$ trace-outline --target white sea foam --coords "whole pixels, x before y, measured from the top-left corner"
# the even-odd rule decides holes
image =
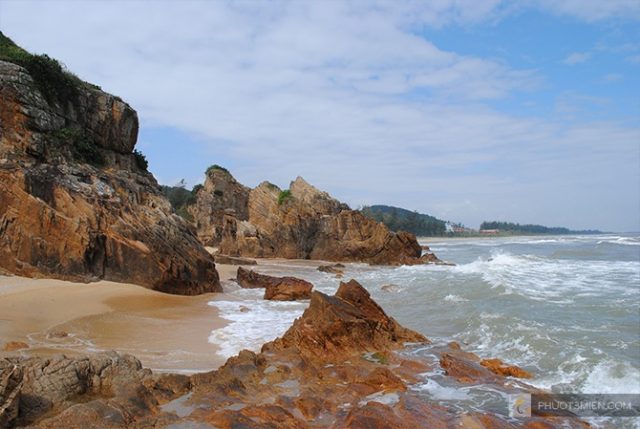
[[[447,294],[449,295],[445,296],[444,301],[460,303],[458,302],[466,302],[470,300],[464,298],[457,295],[451,294]]]
[[[263,344],[280,336],[289,328],[294,320],[301,315],[308,304],[303,302],[284,302],[260,300],[244,300],[240,301],[212,301],[208,304],[219,309],[221,317],[231,322],[223,328],[212,331],[209,337],[209,342],[218,345],[220,349],[219,354],[226,358],[232,356],[244,349],[258,351]]]
[[[493,287],[504,287],[506,292],[515,292],[533,299],[565,304],[573,302],[573,297],[582,294],[589,296],[611,295],[615,293],[634,295],[638,292],[637,287],[621,280],[640,276],[640,262],[632,261],[593,261],[549,259],[533,255],[515,255],[505,252],[498,252],[486,259],[480,258],[470,263],[453,267],[454,272],[465,274],[478,274]]]

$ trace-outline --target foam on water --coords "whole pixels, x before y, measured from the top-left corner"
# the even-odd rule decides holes
[[[258,351],[263,344],[280,336],[290,327],[293,320],[301,315],[308,304],[303,302],[286,302],[259,300],[243,300],[241,301],[212,301],[208,304],[219,309],[221,317],[230,321],[228,325],[220,329],[213,330],[209,337],[209,342],[216,344],[220,347],[219,354],[226,358],[233,356],[243,349]]]
[[[420,331],[436,342],[444,344],[454,339],[482,357],[497,357],[528,370],[534,374],[533,385],[562,392],[626,393],[640,392],[640,269],[639,236],[609,234],[597,236],[512,237],[426,242],[439,257],[457,263],[455,267],[426,265],[390,268],[347,264],[345,279],[354,278],[363,284],[387,313],[406,326]],[[211,301],[222,317],[230,321],[229,325],[212,333],[209,340],[220,345],[224,356],[232,356],[245,347],[256,351],[265,342],[280,336],[303,311],[308,303],[281,303],[261,300],[262,291],[237,289],[230,292],[238,301]],[[417,388],[434,399],[447,397],[481,407],[484,394],[443,384],[436,374],[430,374]],[[316,268],[287,263],[287,266],[266,268],[270,274],[301,277],[314,283],[316,289],[329,294],[335,293],[339,281],[332,275],[317,272]],[[421,352],[432,359],[427,349]]]

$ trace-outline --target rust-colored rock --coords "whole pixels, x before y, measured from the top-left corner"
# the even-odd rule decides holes
[[[480,362],[481,365],[497,375],[528,379],[533,377],[531,373],[517,366],[512,366],[504,364],[500,359],[485,359]]]
[[[152,175],[143,169],[139,158],[133,151],[137,136],[138,122],[136,112],[120,99],[83,82],[75,82],[74,93],[65,98],[51,99],[44,96],[25,68],[0,60],[0,213],[0,268],[21,276],[48,277],[84,281],[103,279],[137,284],[162,291],[181,294],[194,294],[221,290],[214,262],[185,221],[173,213]]]
[[[513,420],[501,414],[462,411],[437,404],[409,386],[424,382],[425,372],[433,373],[432,361],[414,353],[410,360],[402,349],[405,341],[419,341],[418,348],[429,348],[445,362],[452,362],[474,380],[504,394],[536,391],[522,383],[512,384],[482,366],[477,356],[463,351],[458,345],[444,346],[428,344],[423,336],[400,326],[377,305],[361,285],[352,281],[343,284],[332,298],[315,291],[309,308],[281,338],[265,345],[261,354],[243,350],[217,370],[191,376],[165,374],[157,375],[142,369],[135,358],[113,354],[74,358],[0,360],[0,407],[9,403],[10,414],[0,410],[0,420],[9,415],[10,426],[28,424],[31,429],[78,428],[146,429],[155,427],[282,428],[395,428],[412,429],[422,427],[445,429],[461,427],[475,429],[514,428],[587,429],[587,425],[574,417],[536,417]],[[469,368],[480,373],[471,375]]]
[[[268,300],[289,301],[310,299],[313,286],[312,284],[304,280],[289,277],[285,277],[278,283],[268,285],[265,290],[264,299]]]
[[[12,341],[5,343],[3,347],[3,351],[8,352],[10,352],[29,348],[29,346],[27,343],[19,341]]]
[[[310,282],[294,277],[278,277],[261,274],[254,271],[239,267],[237,271],[236,281],[242,288],[265,288],[265,292],[264,299],[285,301],[306,299],[310,298],[313,286]]]
[[[245,222],[248,218],[248,201],[250,189],[236,181],[234,177],[224,168],[217,166],[211,166],[206,173],[206,177],[203,187],[198,191],[195,205],[190,207],[189,211],[193,215],[197,228],[198,237],[206,246],[216,246],[220,244],[222,238],[223,222],[225,211],[239,220]]]
[[[386,265],[438,263],[438,259],[432,254],[422,255],[422,249],[414,235],[404,232],[394,233],[381,223],[372,220],[312,186],[300,177],[290,183],[290,190],[284,191],[270,183],[264,182],[250,191],[240,185],[225,171],[218,171],[208,177],[204,187],[198,193],[198,203],[191,209],[198,224],[198,236],[206,242],[220,240],[220,252],[234,256],[299,259],[313,259],[333,261],[352,261]],[[239,197],[232,201],[225,200],[227,194],[217,195],[217,188],[224,186],[234,190],[230,193]]]
[[[342,282],[334,297],[316,291],[312,293],[310,305],[304,313],[281,338],[265,345],[264,350],[294,348],[303,356],[311,360],[322,358],[326,363],[342,359],[347,355],[369,351],[377,351],[401,348],[405,342],[427,342],[424,336],[401,326],[392,318],[388,317],[379,305],[373,301],[367,291],[355,279],[346,283]]]

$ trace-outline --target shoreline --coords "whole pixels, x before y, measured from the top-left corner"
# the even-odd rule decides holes
[[[132,284],[101,281],[87,284],[51,279],[36,279],[13,276],[0,276],[0,350],[9,342],[24,342],[30,347],[12,351],[1,351],[0,356],[49,356],[64,354],[72,356],[111,350],[132,354],[141,360],[144,366],[158,372],[192,373],[211,370],[220,366],[227,359],[217,354],[220,347],[207,341],[212,330],[224,328],[229,322],[219,316],[218,310],[207,303],[223,294],[207,294],[195,296],[184,296],[165,294]],[[231,267],[221,267],[220,273],[228,274]]]

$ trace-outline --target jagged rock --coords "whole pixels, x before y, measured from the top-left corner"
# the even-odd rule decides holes
[[[5,359],[0,359],[0,428],[7,428],[12,426],[15,422],[18,416],[20,399],[20,391],[22,384],[23,373],[22,368],[10,361]]]
[[[238,184],[227,171],[216,170],[207,177],[204,188],[198,192],[198,201],[191,211],[197,220],[199,237],[206,242],[220,240],[220,252],[232,256],[299,259],[314,259],[334,261],[350,261],[389,265],[433,263],[438,261],[433,254],[421,258],[422,250],[414,235],[404,232],[394,233],[381,223],[372,220],[312,186],[299,176],[292,182],[287,192],[268,182],[264,182],[250,191]],[[216,196],[216,188],[225,186],[232,189],[231,195],[239,195],[234,201],[226,200],[225,193]]]
[[[248,208],[249,188],[239,183],[235,179],[227,170],[217,166],[213,166],[208,169],[203,187],[198,191],[195,205],[190,207],[190,212],[193,216],[197,227],[198,238],[207,246],[216,246],[222,241],[223,220],[225,212],[232,214],[235,218],[241,221],[248,219]]]
[[[401,326],[392,318],[388,317],[379,305],[372,300],[368,292],[355,279],[346,283],[342,281],[336,294],[332,297],[316,291],[312,293],[310,305],[304,313],[282,337],[264,346],[262,350],[295,348],[303,356],[312,360],[320,358],[327,362],[331,362],[342,359],[347,355],[369,351],[377,351],[401,348],[405,342],[428,342],[424,336]]]
[[[265,290],[264,299],[267,300],[289,301],[310,299],[313,286],[311,283],[300,279],[292,278],[283,278],[282,282],[268,285]]]
[[[56,99],[46,98],[25,68],[8,62],[0,61],[0,193],[0,267],[14,274],[33,277],[51,277],[83,281],[102,279],[133,283],[170,293],[191,294],[221,290],[213,259],[204,249],[189,226],[171,210],[169,203],[161,194],[153,176],[142,168],[138,156],[132,152],[137,138],[138,122],[136,112],[120,99],[83,82],[75,82],[75,95]]]

